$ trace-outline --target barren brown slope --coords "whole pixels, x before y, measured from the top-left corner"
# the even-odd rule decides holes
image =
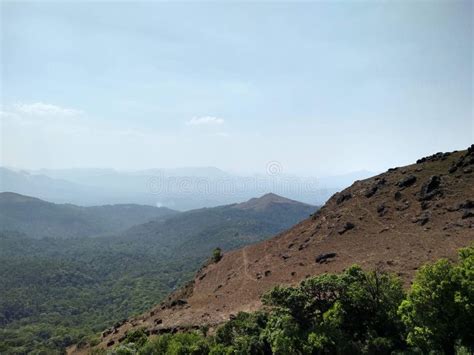
[[[317,214],[272,239],[225,254],[220,262],[208,265],[198,272],[194,281],[147,314],[130,320],[104,333],[100,347],[116,345],[128,329],[145,326],[152,334],[205,325],[214,326],[224,321],[237,312],[256,310],[261,306],[260,295],[277,284],[296,284],[306,277],[327,272],[338,272],[355,263],[365,268],[381,268],[401,275],[407,286],[419,265],[444,257],[454,259],[458,248],[468,245],[474,240],[474,145],[467,151],[439,154],[409,166],[390,170],[378,176],[354,183],[351,187],[333,196]],[[83,352],[74,348],[69,351]]]

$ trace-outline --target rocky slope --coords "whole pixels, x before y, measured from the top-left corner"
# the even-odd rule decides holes
[[[355,182],[352,186],[333,196],[315,215],[269,240],[227,253],[218,263],[209,263],[198,272],[193,282],[169,297],[165,302],[143,315],[123,322],[104,332],[99,347],[107,348],[118,344],[130,328],[146,327],[151,335],[208,325],[212,327],[226,320],[239,311],[253,311],[261,306],[260,295],[277,284],[296,284],[306,277],[327,272],[338,272],[355,263],[365,268],[379,268],[398,274],[408,286],[417,269],[424,263],[444,257],[454,259],[458,248],[474,242],[474,144],[468,150],[450,153],[440,153],[421,159],[415,164],[401,168],[395,168],[375,177]],[[88,348],[70,348],[69,353],[88,353]]]

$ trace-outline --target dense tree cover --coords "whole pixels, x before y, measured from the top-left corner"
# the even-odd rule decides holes
[[[407,294],[403,290],[401,282],[397,277],[380,271],[365,272],[356,265],[340,274],[326,274],[305,280],[297,287],[276,287],[262,297],[266,306],[263,311],[238,314],[218,329],[214,335],[206,336],[206,331],[161,336],[148,338],[143,330],[130,332],[123,343],[111,351],[95,350],[97,354],[105,353],[112,354],[218,355],[231,354],[348,354],[439,353],[452,354],[456,352],[463,354],[473,350],[474,342],[473,334],[474,324],[473,308],[474,302],[474,246],[460,251],[460,262],[454,265],[446,260],[441,260],[433,264],[424,266],[417,274],[415,282]]]
[[[124,204],[86,207],[69,204],[57,204],[44,201],[39,199],[10,192],[0,192],[0,225],[2,230],[14,230],[24,233],[33,238],[70,238],[92,236],[123,231],[135,225],[147,222],[154,219],[165,218],[179,213],[178,212],[165,208],[132,204]]]
[[[262,210],[249,208],[245,209],[232,205],[201,209],[184,212],[166,219],[157,220],[139,225],[130,229],[123,234],[124,238],[142,243],[157,244],[161,252],[186,257],[199,255],[206,258],[216,247],[220,247],[224,250],[229,250],[260,241],[272,235],[279,233],[306,218],[316,210],[314,206],[296,203],[280,204],[272,204],[267,208]]]
[[[123,234],[90,238],[53,238],[33,239],[17,233],[8,232],[0,235],[0,353],[23,353],[35,350],[43,350],[48,353],[59,352],[66,346],[90,337],[120,320],[145,311],[161,301],[166,295],[193,277],[194,272],[210,255],[216,262],[222,257],[221,248],[227,250],[263,239],[287,228],[310,213],[315,207],[302,204],[278,204],[265,210],[239,209],[233,205],[185,212],[138,226]],[[38,219],[47,226],[47,220]],[[18,213],[23,215],[25,211],[21,209]],[[42,211],[40,215],[51,213]]]
[[[130,243],[106,243],[96,238],[82,238],[71,240],[45,239],[37,240],[15,235],[2,235],[0,239],[0,354],[19,354],[42,350],[49,354],[62,352],[65,347],[84,339],[90,340],[93,335],[120,320],[142,312],[156,304],[175,288],[192,277],[194,269],[202,262],[196,259],[191,259],[175,261],[141,245]]]

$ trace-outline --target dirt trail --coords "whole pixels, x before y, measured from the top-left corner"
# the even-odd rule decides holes
[[[243,264],[244,274],[247,279],[253,281],[258,282],[259,280],[251,275],[248,270],[249,266],[248,258],[247,253],[247,248],[249,247],[244,247],[242,250],[242,254]]]

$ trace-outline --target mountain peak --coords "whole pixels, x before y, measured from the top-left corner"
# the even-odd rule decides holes
[[[253,198],[245,202],[235,205],[235,208],[242,209],[264,210],[275,204],[298,205],[308,205],[304,203],[286,198],[281,196],[274,193],[269,193],[257,198]]]

